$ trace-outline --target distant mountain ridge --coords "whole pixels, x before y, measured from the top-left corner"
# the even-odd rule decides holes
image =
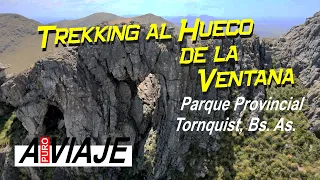
[[[258,36],[263,37],[279,37],[285,33],[290,30],[290,28],[298,24],[299,24],[303,23],[305,19],[303,18],[299,18],[289,19],[281,18],[277,19],[273,18],[254,18],[252,19],[255,21],[255,25],[254,34],[260,35]],[[180,28],[181,24],[181,19],[188,19],[188,26],[190,27],[194,26],[194,22],[196,18],[199,18],[207,24],[212,20],[219,20],[226,19],[224,20],[235,19],[243,19],[241,18],[229,18],[215,17],[207,15],[202,15],[198,16],[164,16],[165,19],[173,23]]]
[[[143,15],[132,18],[132,20],[138,22],[142,24],[148,24],[155,23],[159,25],[163,23],[167,23],[167,26],[172,27],[176,27],[175,23],[172,22],[167,20],[166,19],[159,16],[157,16],[151,13],[149,13],[144,15]]]
[[[49,47],[48,51],[43,52],[38,47],[41,42],[42,37],[38,35],[37,28],[41,23],[17,14],[0,14],[0,62],[13,65],[7,70],[10,72],[20,72],[28,67],[32,64],[39,58],[45,56],[50,51],[57,51],[57,48]],[[104,22],[108,22],[108,24],[115,24],[128,23],[131,21],[138,22],[141,24],[146,24],[155,23],[159,25],[164,22],[167,23],[168,27],[174,27],[178,30],[180,26],[180,20],[184,18],[188,18],[188,26],[192,26],[196,18],[199,18],[207,23],[211,20],[223,19],[207,15],[195,16],[161,17],[150,13],[134,17],[123,17],[108,13],[96,13],[79,19],[58,21],[50,24],[55,24],[59,27],[72,27],[91,26],[100,24]],[[275,21],[266,17],[266,20],[255,20],[255,28],[254,33],[259,35],[261,37],[278,37],[283,34],[294,25],[298,24],[300,23],[289,22],[283,26],[283,20]],[[49,40],[53,41],[54,36],[50,36]],[[279,27],[285,27],[283,28],[277,28]]]
[[[95,13],[86,17],[78,19],[72,20],[64,20],[57,22],[51,24],[55,24],[59,27],[73,27],[90,26],[99,24],[104,21],[111,21],[123,18],[114,14],[108,13],[99,12],[101,13]]]

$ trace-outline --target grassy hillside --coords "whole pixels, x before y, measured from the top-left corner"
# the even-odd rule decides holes
[[[244,137],[246,136],[235,136],[235,144],[234,148],[236,160],[234,167],[237,172],[236,179],[250,179],[250,177],[255,177],[259,179],[275,178],[276,179],[282,178],[289,179],[320,179],[320,140],[316,138],[316,136],[308,130],[308,121],[303,112],[282,111],[265,111],[263,119],[268,121],[268,122],[273,128],[282,116],[287,121],[293,121],[296,131],[292,132],[293,133],[280,131],[259,132],[254,136]],[[282,87],[272,87],[267,89],[267,93],[268,99],[271,95],[274,99],[281,99],[279,100],[289,99],[290,97],[299,98],[306,96],[307,90],[299,85],[295,87],[290,86]]]
[[[110,13],[95,13],[93,14],[83,18],[72,20],[65,20],[54,23],[52,24],[56,24],[59,27],[75,27],[90,26],[97,25],[104,21],[110,21],[122,18],[118,16]]]
[[[40,23],[17,14],[0,14],[0,54],[7,50],[9,50],[14,46],[24,39],[24,38],[28,36],[37,34],[37,26],[41,24]]]

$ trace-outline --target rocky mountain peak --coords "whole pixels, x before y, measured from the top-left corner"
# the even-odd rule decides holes
[[[310,121],[311,125],[319,128],[313,131],[320,131],[320,128],[318,127],[320,116],[320,100],[319,96],[320,74],[320,12],[316,12],[314,16],[306,19],[305,23],[294,27],[287,33],[283,37],[266,41],[266,45],[268,50],[269,56],[272,57],[272,63],[274,67],[292,67],[297,78],[299,78],[306,88],[309,88],[309,92],[307,96],[310,109],[307,115]]]

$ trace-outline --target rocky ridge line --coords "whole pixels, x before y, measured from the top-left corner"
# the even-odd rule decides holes
[[[176,132],[177,117],[186,117],[193,120],[223,120],[229,117],[234,120],[242,116],[244,112],[218,111],[208,115],[204,112],[179,111],[183,97],[190,96],[195,99],[202,99],[233,100],[238,96],[244,96],[249,99],[265,99],[264,86],[252,87],[234,87],[227,89],[218,89],[212,88],[206,93],[201,93],[200,80],[197,74],[198,66],[180,66],[179,61],[181,47],[200,45],[209,46],[209,53],[205,55],[207,59],[213,59],[215,46],[219,44],[222,48],[222,55],[226,56],[231,45],[235,44],[238,49],[239,63],[233,64],[229,63],[216,65],[209,61],[206,67],[208,73],[215,66],[219,71],[253,69],[262,69],[265,62],[264,50],[260,43],[259,38],[255,36],[249,39],[220,39],[200,41],[193,45],[187,38],[183,43],[178,43],[175,34],[172,40],[163,42],[144,40],[149,29],[141,29],[139,41],[132,43],[115,41],[111,44],[102,44],[94,45],[86,44],[75,49],[71,49],[63,56],[63,60],[47,59],[40,61],[31,69],[7,80],[0,88],[1,101],[9,104],[17,109],[16,113],[18,118],[28,132],[25,144],[33,137],[43,135],[47,133],[45,118],[48,110],[52,107],[56,107],[63,115],[63,120],[67,136],[77,137],[78,143],[86,137],[92,137],[92,144],[103,144],[107,137],[125,136],[130,137],[134,149],[133,168],[129,170],[117,168],[108,168],[104,174],[93,168],[85,169],[88,178],[93,173],[108,179],[118,179],[138,177],[144,174],[147,179],[178,179],[191,163],[196,174],[191,175],[195,178],[204,177],[210,173],[205,163],[206,157],[189,157],[191,153],[199,150],[214,154],[220,149],[219,141],[224,134],[217,132],[210,136],[206,133],[196,132]],[[139,84],[144,84],[147,76],[153,77],[150,84],[159,84],[150,94],[156,97],[143,100],[143,93],[139,92]],[[29,176],[33,179],[42,178],[39,168],[28,168]],[[62,171],[72,175],[74,171],[67,168],[56,168],[53,175],[60,175]],[[260,116],[262,112],[252,112],[249,116]],[[150,111],[146,111],[145,103],[151,105]],[[147,164],[148,158],[154,159],[153,163]],[[146,157],[146,149],[149,153],[153,157]],[[147,147],[151,142],[152,146]]]

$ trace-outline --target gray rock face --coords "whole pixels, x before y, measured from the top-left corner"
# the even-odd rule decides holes
[[[273,57],[273,65],[276,67],[292,67],[295,74],[307,88],[310,88],[307,97],[310,110],[307,114],[307,118],[308,117],[312,126],[319,124],[320,114],[320,100],[319,96],[320,78],[320,12],[318,12],[312,17],[307,19],[305,23],[301,25],[294,27],[280,39],[275,39],[269,42],[267,48],[272,51],[268,53]]]
[[[177,117],[186,117],[191,120],[223,120],[229,117],[233,120],[243,115],[243,112],[223,111],[214,112],[209,115],[205,112],[195,112],[179,111],[183,97],[189,96],[195,99],[203,99],[232,100],[241,95],[251,99],[264,99],[264,87],[234,87],[227,89],[216,89],[212,86],[207,93],[201,93],[200,79],[197,65],[183,66],[179,64],[180,51],[182,47],[193,46],[187,39],[182,43],[178,43],[175,35],[173,40],[159,42],[152,40],[148,42],[144,40],[149,29],[141,29],[139,41],[132,43],[116,41],[112,44],[84,45],[66,52],[62,61],[56,60],[47,60],[38,62],[33,68],[24,73],[12,78],[1,85],[1,101],[8,103],[17,108],[17,116],[29,134],[28,138],[44,135],[48,131],[45,120],[51,106],[57,107],[63,115],[67,137],[76,137],[79,143],[86,137],[91,137],[94,144],[103,144],[107,137],[124,136],[130,137],[131,143],[134,147],[134,161],[132,170],[124,170],[117,168],[109,168],[103,174],[94,169],[88,170],[88,178],[91,172],[97,174],[103,179],[120,179],[144,176],[147,179],[178,179],[182,172],[186,172],[191,163],[195,172],[192,177],[203,177],[209,172],[204,163],[206,157],[189,157],[190,153],[196,149],[213,154],[219,150],[219,141],[223,135],[217,131],[211,135],[199,132],[177,132]],[[201,41],[197,42],[209,48],[209,52],[206,56],[208,62],[206,66],[207,72],[211,72],[212,68],[217,67],[220,71],[262,68],[265,62],[264,55],[264,50],[260,45],[258,36],[247,39],[220,39]],[[239,63],[214,64],[212,61],[216,44],[223,46],[222,55],[226,57],[230,46],[234,44],[238,47]],[[153,163],[146,163],[149,159],[143,154],[147,152]],[[251,116],[259,116],[261,112],[252,112]],[[66,177],[58,173],[54,177]]]

